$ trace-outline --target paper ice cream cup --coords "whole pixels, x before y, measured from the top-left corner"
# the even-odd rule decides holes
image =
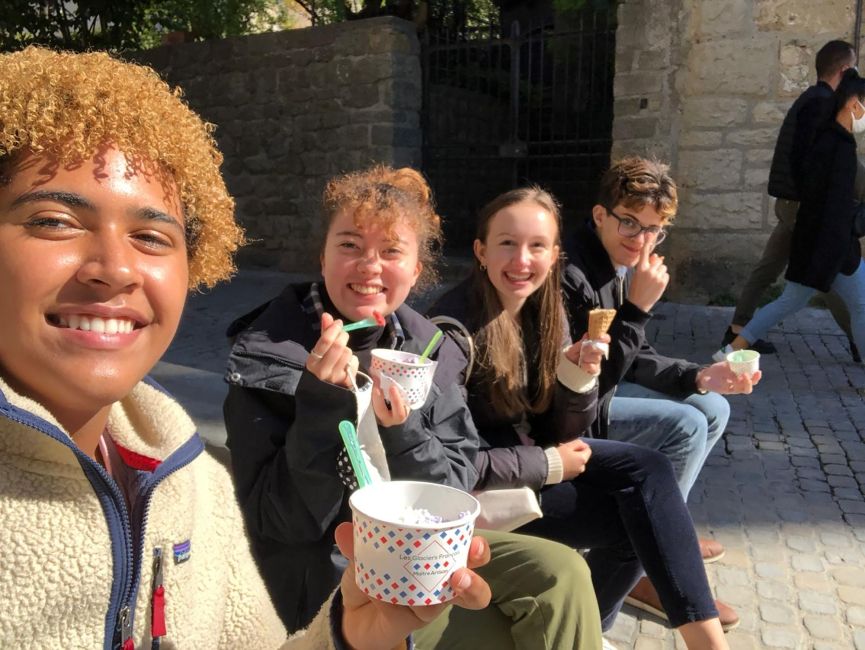
[[[731,370],[738,375],[752,375],[759,370],[759,363],[760,355],[757,351],[745,349],[732,352],[727,354],[726,359]]]
[[[469,494],[455,488],[437,484],[405,481],[373,483],[353,493],[349,501],[353,514],[355,571],[357,587],[370,597],[396,605],[423,606],[446,602],[455,596],[449,579],[455,570],[466,566],[475,520],[481,510],[478,501]],[[415,514],[418,510],[441,516],[441,522],[405,523],[405,515]]]
[[[402,391],[411,409],[416,410],[421,408],[426,400],[432,385],[436,362],[428,359],[420,362],[420,355],[396,350],[382,349],[373,349],[371,355],[370,374],[381,382],[384,391],[388,388],[388,380],[398,385]]]

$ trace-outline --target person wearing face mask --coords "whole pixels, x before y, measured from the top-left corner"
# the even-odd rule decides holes
[[[777,222],[768,239],[760,259],[751,271],[740,294],[731,323],[725,332],[721,346],[729,344],[754,315],[761,298],[772,283],[776,282],[787,264],[800,197],[796,177],[801,174],[801,163],[813,144],[817,133],[823,124],[834,118],[834,94],[845,71],[856,65],[856,56],[853,46],[848,42],[834,39],[821,47],[816,56],[817,83],[806,89],[787,111],[778,135],[772,159],[768,184],[768,194],[776,199],[774,209]],[[843,302],[834,291],[823,296],[830,311],[838,324],[847,336],[853,361],[861,360],[850,329],[850,316]],[[857,174],[857,195],[861,200],[865,192],[865,169],[860,162]],[[751,347],[762,354],[774,353],[775,347],[768,341],[753,341]]]
[[[852,333],[855,343],[860,350],[865,350],[865,266],[854,227],[856,212],[855,187],[858,164],[854,134],[865,132],[865,81],[855,69],[849,69],[844,74],[834,96],[835,108],[834,119],[821,130],[807,156],[803,158],[796,179],[800,192],[800,200],[785,279],[787,283],[781,296],[758,311],[731,343],[714,354],[717,360],[730,351],[746,348],[754,341],[763,337],[773,325],[803,308],[816,292],[834,290],[842,299],[850,312]]]

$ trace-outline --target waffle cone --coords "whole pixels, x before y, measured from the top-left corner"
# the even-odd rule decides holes
[[[595,340],[607,332],[616,314],[616,309],[594,309],[589,312],[588,339]]]

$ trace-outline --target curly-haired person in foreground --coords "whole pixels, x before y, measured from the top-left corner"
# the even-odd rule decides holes
[[[4,552],[0,583],[0,647],[177,648],[394,648],[441,609],[415,610],[372,603],[354,587],[352,570],[308,630],[288,640],[253,562],[228,474],[204,449],[192,423],[181,407],[145,376],[167,348],[177,328],[188,290],[227,278],[233,270],[231,255],[243,240],[219,168],[221,158],[206,124],[150,70],[97,53],[71,54],[30,47],[22,52],[0,55],[0,337],[0,541]],[[464,606],[484,607],[490,599],[488,585],[466,568],[452,578]],[[483,540],[475,538],[469,562],[480,566],[489,558]],[[351,529],[335,531],[341,549],[351,557]]]

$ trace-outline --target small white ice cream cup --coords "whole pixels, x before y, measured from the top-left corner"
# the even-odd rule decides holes
[[[420,355],[397,350],[383,349],[374,349],[371,353],[370,374],[374,377],[379,377],[383,389],[387,389],[389,385],[388,380],[397,384],[401,389],[411,409],[416,410],[421,408],[425,402],[432,386],[434,373],[437,362],[427,359],[421,362]]]
[[[353,514],[356,585],[369,597],[398,605],[417,606],[435,605],[455,598],[449,578],[455,570],[466,566],[475,520],[481,510],[478,501],[468,493],[452,487],[430,483],[405,481],[375,483],[354,492],[349,501]],[[418,511],[438,516],[441,520],[415,523]]]
[[[754,350],[745,349],[728,353],[726,357],[727,362],[732,371],[738,375],[752,375],[759,370],[759,364],[760,354]]]

